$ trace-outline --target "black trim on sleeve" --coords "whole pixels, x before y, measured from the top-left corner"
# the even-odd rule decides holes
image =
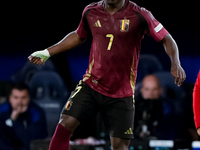
[[[86,10],[83,16],[83,21],[85,29],[88,33],[88,36],[92,35],[91,34],[91,32],[87,18],[88,14],[91,9],[87,9],[89,10]]]
[[[139,29],[141,30],[141,34],[146,35],[144,34],[148,34],[149,36],[150,32],[147,21],[146,20],[139,12],[134,12],[137,14],[139,21],[140,25],[139,23]]]

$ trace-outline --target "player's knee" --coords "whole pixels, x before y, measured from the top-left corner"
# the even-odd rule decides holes
[[[121,143],[116,143],[118,142],[112,144],[112,150],[118,150],[123,148],[121,147],[123,147]]]
[[[112,145],[112,150],[128,150],[128,146],[123,143],[116,143]]]
[[[59,123],[69,130],[73,132],[80,123],[78,120],[73,117],[67,115],[61,114],[60,120]]]
[[[118,138],[114,138],[113,140],[112,138],[112,150],[128,150],[128,148],[130,141],[128,140]]]

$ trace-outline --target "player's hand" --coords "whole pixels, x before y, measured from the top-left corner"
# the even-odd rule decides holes
[[[171,72],[172,76],[175,78],[175,84],[178,84],[176,85],[181,86],[185,79],[186,79],[186,75],[184,69],[179,65],[175,65],[177,64],[171,66]]]
[[[29,61],[37,65],[40,65],[44,63],[50,56],[50,55],[47,49],[41,51],[37,51],[33,53],[28,57]]]

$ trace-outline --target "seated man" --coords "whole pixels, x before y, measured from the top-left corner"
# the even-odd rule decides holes
[[[139,96],[135,97],[136,101],[135,123],[135,131],[136,137],[143,138],[152,139],[172,139],[174,138],[174,134],[173,119],[174,111],[173,107],[169,103],[167,99],[161,96],[162,92],[162,87],[160,86],[159,79],[154,75],[147,75],[144,79],[143,78],[142,85]]]
[[[29,90],[28,86],[22,83],[17,83],[19,84],[14,85],[9,95],[9,101],[4,103],[0,105],[0,150],[29,150],[30,148],[30,142],[31,140],[44,138],[47,136],[46,121],[44,111],[38,106],[31,101],[30,102]]]

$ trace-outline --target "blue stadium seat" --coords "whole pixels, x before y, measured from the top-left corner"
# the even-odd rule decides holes
[[[59,117],[62,109],[68,97],[69,93],[63,81],[60,76],[56,72],[52,71],[40,71],[36,73],[35,73],[30,80],[29,85],[32,97],[34,102],[35,102],[44,109],[44,110],[46,114],[48,131],[50,137],[54,132],[55,128],[58,122]]]
[[[184,113],[183,112],[182,106],[183,108],[183,103],[185,96],[185,92],[183,88],[182,87],[178,87],[174,82],[174,79],[170,72],[166,71],[160,71],[162,72],[158,72],[152,73],[156,76],[157,76],[160,82],[161,86],[163,89],[163,91],[162,96],[166,98],[171,100],[174,105],[177,115],[178,114]],[[139,95],[141,87],[142,87],[142,82],[137,82],[135,89],[135,97],[137,97]]]
[[[151,55],[143,54],[145,55],[141,55],[139,60],[138,69],[137,78],[137,82],[143,81],[142,80],[145,76],[149,74],[154,74],[152,73],[163,71],[163,67],[161,63],[156,56],[152,55]]]
[[[24,82],[28,84],[28,83],[32,76],[34,74],[38,71],[45,70],[50,70],[54,71],[56,70],[54,65],[52,61],[51,60],[50,58],[49,60],[45,62],[45,65],[36,65],[32,63],[31,64],[28,60],[26,63],[21,70],[20,70],[14,74],[11,78],[14,83],[20,82]]]
[[[162,88],[163,86],[163,97],[164,97],[168,98],[172,100],[175,106],[176,113],[179,114],[183,113],[183,108],[182,110],[183,106],[182,108],[183,104],[183,101],[185,97],[185,92],[183,88],[181,87],[179,87],[175,84],[174,79],[170,72],[165,71],[163,72],[159,72],[154,74],[158,77],[158,78],[160,82],[161,86]]]
[[[172,99],[183,99],[185,97],[185,93],[182,87],[178,87],[175,83],[174,78],[171,74],[171,73],[167,71],[162,71],[164,72],[158,72],[153,74],[158,77],[159,80],[161,85],[164,89],[163,96],[166,96]],[[173,93],[168,93],[171,92],[167,90],[171,89],[171,90],[175,92]]]

